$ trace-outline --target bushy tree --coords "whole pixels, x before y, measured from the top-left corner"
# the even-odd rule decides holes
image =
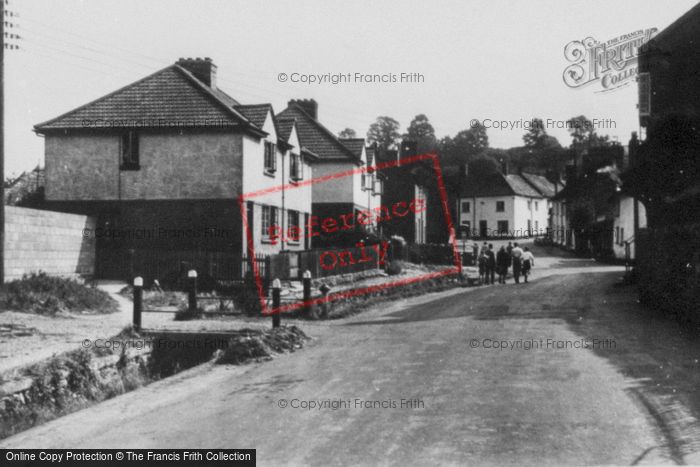
[[[338,137],[343,139],[352,138],[356,138],[357,134],[355,130],[350,128],[345,128],[345,129],[341,131],[338,135]]]
[[[367,139],[368,143],[376,142],[380,148],[385,150],[390,149],[394,149],[397,145],[401,136],[399,132],[400,125],[398,121],[388,116],[379,116],[373,124],[371,124],[367,134]]]

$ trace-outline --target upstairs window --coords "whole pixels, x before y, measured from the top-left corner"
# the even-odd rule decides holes
[[[301,156],[297,154],[292,153],[290,157],[290,178],[294,181],[298,181],[303,179],[303,170]]]
[[[538,211],[539,203],[538,201],[535,201],[535,210]]]
[[[266,141],[264,145],[264,168],[265,172],[269,173],[273,173],[277,170],[276,157],[276,147],[274,143]]]
[[[278,230],[277,219],[277,208],[273,206],[263,205],[262,208],[261,224],[262,230],[261,234],[263,239],[269,239],[272,233],[276,230]]]
[[[505,208],[504,207],[504,201],[497,201],[496,204],[496,212],[504,212]]]
[[[131,131],[122,135],[120,141],[121,165],[121,170],[138,170],[140,162],[139,157],[139,143],[138,134],[135,132]]]
[[[461,207],[461,212],[464,213],[470,213],[470,202],[462,202]]]

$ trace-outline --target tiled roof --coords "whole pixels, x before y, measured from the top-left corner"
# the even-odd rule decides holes
[[[266,119],[268,112],[270,112],[272,108],[270,104],[257,104],[253,105],[235,105],[234,108],[243,115],[251,122],[257,127],[262,129]]]
[[[289,142],[289,139],[296,120],[295,118],[287,118],[281,117],[283,118],[276,118],[277,124],[278,138],[285,142]]]
[[[535,189],[520,175],[513,174],[509,174],[505,176],[507,181],[513,190],[514,194],[519,195],[533,197],[541,197],[542,195]]]
[[[321,160],[336,159],[350,160],[359,163],[359,158],[351,151],[329,130],[303,110],[300,106],[293,104],[278,114],[276,118],[296,118],[296,126],[298,135],[303,148],[316,154]]]
[[[471,175],[464,180],[460,189],[460,193],[462,197],[484,197],[507,196],[516,195],[530,197],[543,197],[519,175],[512,174],[504,175],[499,172],[484,176],[478,177]]]
[[[62,129],[158,127],[232,127],[237,126],[260,133],[261,129],[233,107],[240,104],[221,90],[210,88],[181,66],[173,64],[138,81],[53,119],[35,126],[38,132]]]
[[[375,147],[376,146],[372,145],[366,147],[367,165],[371,166],[376,164],[375,159],[374,161],[375,155]]]
[[[522,173],[522,177],[540,193],[545,197],[553,197],[556,193],[555,187],[553,183],[549,181],[546,177],[540,175],[528,173]]]
[[[364,138],[340,138],[341,143],[343,143],[357,158],[361,157],[365,142]]]

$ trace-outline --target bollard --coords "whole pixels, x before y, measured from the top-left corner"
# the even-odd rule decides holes
[[[319,289],[321,292],[323,296],[322,307],[322,317],[326,318],[328,315],[328,308],[329,306],[327,298],[330,291],[331,291],[331,287],[324,283]]]
[[[307,317],[311,314],[312,307],[309,303],[311,299],[311,272],[307,269],[303,274],[303,295],[304,313]]]
[[[139,332],[141,328],[142,302],[143,296],[143,281],[142,277],[135,277],[133,283],[133,329],[137,332]]]
[[[281,303],[281,283],[279,279],[275,279],[272,283],[273,312],[272,319],[272,325],[273,329],[279,327],[280,325],[281,318],[279,310]]]
[[[197,296],[196,298],[197,290],[197,271],[193,269],[188,271],[187,278],[188,276],[188,311],[193,312],[197,311]]]

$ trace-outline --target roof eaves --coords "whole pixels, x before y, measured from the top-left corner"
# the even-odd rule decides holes
[[[40,135],[44,128],[52,123],[64,118],[89,106],[97,103],[110,97],[126,90],[171,68],[177,66],[173,64],[152,73],[136,81],[122,87],[116,90],[91,101],[44,122],[34,125],[33,130]]]
[[[320,129],[343,151],[354,160],[359,165],[361,164],[361,160],[351,151],[329,130],[316,119],[310,116],[302,107],[297,104],[292,104],[294,108],[300,112],[305,118]]]

